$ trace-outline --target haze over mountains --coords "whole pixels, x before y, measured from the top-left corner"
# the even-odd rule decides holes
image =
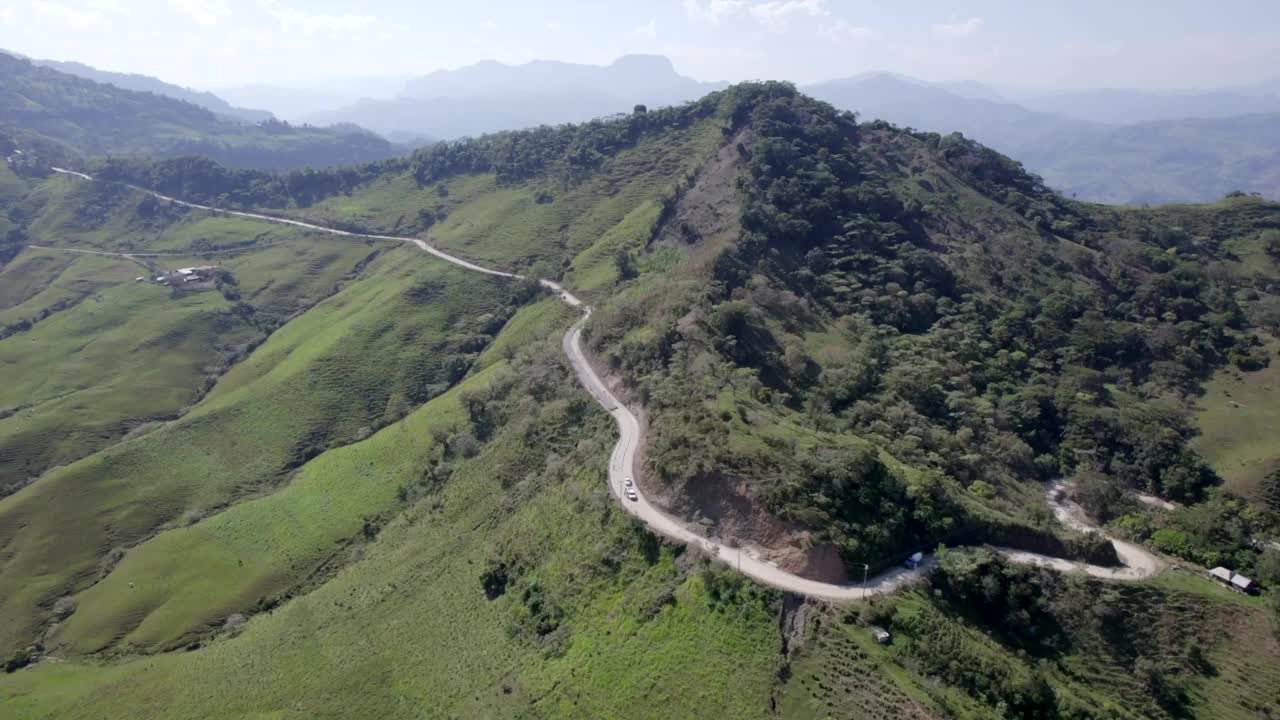
[[[1099,123],[1127,124],[1189,118],[1223,118],[1246,114],[1280,113],[1280,78],[1246,87],[1158,93],[1138,90],[1109,88],[1056,92],[1041,90],[1008,90],[1002,96],[1033,110],[1060,114]]]
[[[146,75],[105,71],[81,63],[35,59],[33,64],[100,83],[110,84],[123,89],[151,93],[180,100],[203,107],[217,114],[245,122],[255,123],[275,119],[269,111],[236,106],[211,92],[196,90],[165,82]]]
[[[1010,155],[1059,190],[1086,200],[1129,204],[1208,201],[1233,191],[1258,192],[1268,197],[1280,197],[1280,176],[1275,159],[1280,158],[1280,98],[1260,94],[1252,99],[1252,108],[1276,108],[1272,113],[1219,117],[1213,93],[1178,96],[1178,103],[1166,103],[1163,116],[1155,105],[1146,112],[1148,120],[1128,125],[1104,123],[1058,113],[1033,110],[1016,103],[994,99],[995,91],[986,88],[985,97],[976,97],[973,87],[935,84],[886,73],[876,73],[804,87],[804,91],[835,106],[859,112],[864,121],[877,118],[931,132],[958,132]],[[1141,106],[1142,92],[1115,90],[1099,92],[1127,100],[1129,107]],[[1088,115],[1085,104],[1073,104],[1061,96],[1052,102]],[[1124,103],[1116,102],[1112,119],[1122,118]],[[1234,95],[1239,101],[1252,96]]]
[[[704,83],[679,75],[668,58],[659,56],[627,55],[604,67],[542,60],[514,66],[489,60],[455,70],[439,70],[407,82],[397,98],[386,100],[363,100],[343,108],[310,116],[307,120],[319,124],[351,122],[384,134],[411,133],[446,139],[539,125],[577,122],[621,112],[628,112],[637,104],[668,106],[694,100],[708,93],[726,87],[726,83]]]
[[[352,78],[331,78],[318,81],[293,84],[257,84],[211,89],[213,93],[233,104],[244,107],[268,107],[277,117],[292,122],[303,122],[317,113],[328,112],[365,99],[391,99],[397,96],[411,77],[407,76],[376,76]]]
[[[356,127],[296,127],[267,118],[267,122],[249,123],[187,101],[162,94],[125,89],[114,83],[98,82],[0,52],[0,133],[28,148],[38,148],[50,161],[59,162],[109,155],[204,156],[231,167],[277,170],[359,163],[389,158],[401,152],[386,139]],[[115,78],[119,82],[138,85],[138,80]],[[171,90],[173,86],[155,86],[160,90]]]
[[[1060,91],[994,87],[976,81],[930,82],[892,73],[875,72],[804,86],[803,91],[843,109],[856,111],[864,121],[877,119],[942,134],[959,132],[1012,156],[1056,188],[1081,199],[1126,204],[1211,201],[1235,190],[1280,198],[1280,79],[1241,87],[1174,92],[1110,89]],[[198,105],[224,118],[253,123],[277,116],[307,125],[351,125],[373,131],[395,143],[413,145],[520,128],[576,122],[630,111],[637,103],[652,107],[682,104],[724,87],[725,83],[703,82],[681,75],[667,57],[630,54],[604,66],[548,61],[511,65],[489,61],[410,78],[389,76],[336,80],[321,87],[246,86],[213,93],[189,89],[141,75],[108,72],[77,63],[37,60],[36,65],[129,90],[148,92]],[[374,149],[367,135],[359,141],[366,146],[347,154],[303,154],[269,160],[251,160],[226,153],[214,155],[239,166],[285,169],[305,164],[324,165],[332,158],[375,159],[395,154],[390,145]],[[98,150],[120,152],[118,145]]]
[[[1206,201],[1236,190],[1280,198],[1275,159],[1280,151],[1274,128],[1280,128],[1280,98],[1272,82],[1250,87],[1178,93],[1160,93],[1118,89],[1060,92],[997,89],[977,82],[932,83],[892,73],[869,73],[802,87],[804,92],[860,114],[864,120],[878,119],[940,133],[960,132],[1013,156],[1057,188],[1082,199],[1129,204]],[[681,103],[722,87],[724,83],[701,83],[680,75],[666,57],[626,56],[605,67],[541,61],[514,66],[488,61],[455,70],[437,71],[408,82],[396,99],[364,100],[344,108],[308,117],[315,123],[350,122],[387,135],[421,135],[446,139],[522,127],[578,121],[629,110],[636,102],[654,106]]]

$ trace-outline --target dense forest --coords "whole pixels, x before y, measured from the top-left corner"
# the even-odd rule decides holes
[[[1215,474],[1188,445],[1194,433],[1188,403],[1213,371],[1226,365],[1248,370],[1272,362],[1263,342],[1274,330],[1276,264],[1256,276],[1233,268],[1229,239],[1260,236],[1276,225],[1280,209],[1250,197],[1227,200],[1228,208],[1192,224],[1155,210],[1116,211],[1064,200],[1016,163],[961,136],[902,132],[881,122],[866,125],[779,84],[729,90],[751,97],[729,113],[728,136],[749,128],[754,142],[737,144],[742,238],[718,250],[704,283],[683,294],[647,291],[643,274],[607,306],[592,328],[594,342],[635,386],[654,415],[650,466],[664,483],[677,488],[748,481],[772,512],[836,543],[850,563],[882,558],[969,531],[954,508],[984,505],[1036,527],[1045,521],[1021,501],[1029,482],[1093,472],[1115,488],[1192,504],[1217,495]],[[801,453],[758,426],[770,412],[826,438],[813,453]],[[833,448],[850,435],[868,441],[921,472],[894,472],[866,450]],[[1250,569],[1256,553],[1243,538],[1236,547]],[[699,244],[699,227],[684,227],[680,241]],[[1257,529],[1276,527],[1270,515],[1253,520]],[[741,434],[758,437],[760,443],[733,442]]]

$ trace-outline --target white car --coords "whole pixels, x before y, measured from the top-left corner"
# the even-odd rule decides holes
[[[626,491],[626,497],[633,502],[638,501],[638,497],[634,489],[628,488]]]
[[[625,487],[629,488],[633,487],[633,482],[631,476],[626,476],[624,482]]]

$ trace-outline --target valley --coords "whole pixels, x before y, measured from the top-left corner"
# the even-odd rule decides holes
[[[644,442],[640,424],[633,413],[611,393],[583,352],[581,326],[590,317],[591,309],[557,283],[544,278],[536,278],[539,284],[556,295],[571,308],[580,309],[585,315],[565,333],[562,344],[564,352],[580,383],[617,422],[620,436],[612,452],[607,480],[611,492],[627,511],[637,516],[656,534],[676,542],[699,546],[713,557],[720,557],[731,563],[736,571],[768,586],[809,597],[835,601],[861,600],[869,596],[893,591],[925,574],[932,566],[931,562],[921,563],[910,571],[892,570],[876,576],[857,586],[838,586],[805,579],[779,569],[775,564],[762,559],[751,549],[735,548],[700,535],[650,503],[641,492],[633,505],[623,499],[623,480],[639,474],[636,468],[637,449]],[[279,217],[216,208],[188,202],[139,188],[133,188],[161,200],[194,209],[299,227],[333,235],[410,243],[432,256],[469,271],[521,281],[523,276],[480,266],[436,249],[418,238],[360,234]],[[1152,555],[1138,547],[1122,543],[1125,569],[1119,570],[1071,562],[1024,551],[1009,550],[1004,553],[1014,562],[1045,566],[1067,571],[1082,570],[1096,577],[1133,580],[1147,579],[1160,570],[1161,562]],[[95,180],[86,174],[52,167],[54,172],[72,175],[90,182]],[[1090,531],[1094,529],[1076,521],[1075,528]],[[1051,496],[1049,505],[1059,511]],[[130,255],[99,253],[126,258]]]
[[[1214,373],[1266,364],[1277,269],[1259,248],[1280,215],[1275,204],[1244,196],[1210,206],[1118,209],[1069,201],[977,143],[858,120],[775,82],[735,86],[686,106],[438,145],[383,164],[281,177],[187,160],[110,159],[19,174],[5,209],[24,235],[0,275],[6,327],[0,358],[23,379],[13,418],[66,427],[68,414],[33,380],[52,367],[122,431],[30,454],[0,506],[0,576],[4,650],[14,671],[0,677],[0,702],[17,717],[670,716],[672,710],[743,717],[1116,717],[1243,716],[1279,701],[1264,681],[1280,654],[1268,601],[1215,587],[1196,565],[1214,559],[1264,573],[1271,556],[1247,541],[1275,533],[1264,500],[1230,497],[1192,446],[1195,397]],[[105,318],[120,336],[105,358],[195,358],[168,381],[188,393],[147,409],[107,382],[139,370],[74,360],[100,341]],[[222,280],[191,290],[134,282],[142,264],[216,267]],[[166,326],[166,313],[199,311],[211,319],[202,338],[185,315]],[[894,569],[917,550],[928,553],[921,568]],[[1214,532],[1218,517],[1240,525],[1236,535]],[[868,628],[884,627],[895,639],[880,647]]]

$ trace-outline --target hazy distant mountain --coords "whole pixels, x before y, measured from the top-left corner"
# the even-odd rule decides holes
[[[77,62],[68,62],[39,59],[30,59],[34,64],[97,82],[110,84],[123,89],[141,92],[148,92],[192,103],[218,114],[251,123],[261,122],[272,119],[272,114],[266,111],[234,106],[226,100],[210,92],[196,90],[168,83],[153,77],[139,74],[121,73],[102,70]]]
[[[1119,126],[1088,121],[1060,114],[1032,110],[1018,104],[964,97],[939,85],[888,73],[876,73],[805,87],[805,92],[841,108],[856,111],[864,120],[883,119],[899,125],[940,133],[959,132],[1015,158],[1054,187],[1083,199],[1130,204],[1216,200],[1232,190],[1259,192],[1270,198],[1280,198],[1280,114],[1254,114],[1224,118],[1182,119]]]
[[[587,89],[579,91],[547,92],[536,94],[519,93],[497,97],[439,97],[423,99],[405,98],[390,100],[363,100],[337,111],[312,115],[307,120],[317,124],[348,122],[369,128],[387,137],[418,135],[447,139],[485,134],[505,130],[583,121],[615,113],[633,106],[620,103],[616,97]]]
[[[407,82],[402,97],[424,99],[443,97],[498,97],[508,95],[560,94],[585,90],[621,98],[639,97],[633,102],[646,102],[656,105],[668,105],[690,100],[727,85],[720,83],[704,83],[679,75],[667,57],[648,55],[627,55],[606,66],[536,60],[516,67],[490,60],[455,70],[440,70]]]
[[[1259,91],[1251,92],[1240,89],[1229,89],[1164,93],[1127,89],[1099,89],[1040,94],[1036,93],[1009,95],[1013,99],[1030,109],[1099,123],[1128,124],[1190,118],[1224,118],[1250,114],[1280,112],[1280,95],[1261,94],[1265,86],[1256,86]]]
[[[327,81],[322,85],[272,85],[262,84],[216,89],[216,93],[234,103],[247,106],[267,108],[278,117],[292,121],[300,121],[310,116],[350,105],[364,99],[390,99],[398,96],[409,78],[404,76],[376,76],[357,78],[341,78]]]
[[[165,157],[196,155],[211,158],[227,166],[270,170],[354,164],[393,157],[400,152],[386,140],[355,126],[317,128],[291,125],[274,120],[253,124],[233,120],[191,103],[152,93],[127,90],[111,84],[93,81],[0,53],[0,132],[12,138],[20,148],[37,150],[58,162],[73,156],[141,155]]]
[[[408,82],[399,98],[388,100],[364,100],[333,112],[317,113],[308,119],[314,122],[353,122],[382,133],[419,133],[434,137],[448,138],[537,125],[581,121],[618,112],[629,112],[637,103],[655,106],[672,105],[691,100],[726,86],[722,83],[704,83],[679,75],[667,57],[636,55],[622,57],[606,67],[538,60],[514,67],[490,60],[455,70],[440,70]]]
[[[999,102],[1010,102],[1003,92],[981,82],[967,80],[963,81],[940,82],[926,83],[963,97]]]
[[[1014,156],[1056,188],[1089,200],[1134,204],[1149,204],[1216,200],[1233,191],[1257,192],[1270,199],[1280,198],[1280,114],[1256,114],[1225,118],[1198,118],[1144,123],[1076,134],[1047,135],[1038,143],[1021,147]]]
[[[1267,80],[1247,86],[1243,88],[1246,92],[1257,94],[1272,95],[1280,95],[1280,76],[1276,76]]]
[[[1047,113],[1035,112],[1016,104],[962,96],[939,85],[891,73],[871,73],[801,88],[808,94],[841,108],[858,112],[863,120],[883,119],[896,124],[939,133],[958,132],[1019,159],[1019,152],[1047,135],[1074,134],[1092,129],[1090,123]]]

